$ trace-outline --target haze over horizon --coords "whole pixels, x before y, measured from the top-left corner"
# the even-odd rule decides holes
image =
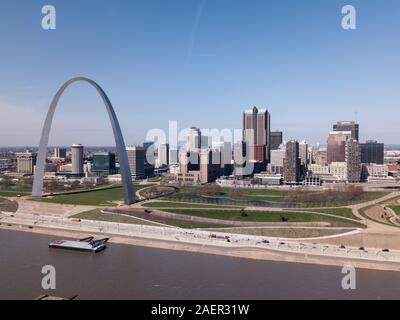
[[[41,27],[43,1],[32,0],[28,2],[4,1],[0,26],[0,36],[2,43],[0,85],[0,146],[37,146],[48,107],[55,93],[64,82],[75,76],[84,75],[98,82],[107,93],[118,115],[127,145],[138,144],[145,140],[147,131],[154,128],[167,129],[169,120],[178,120],[179,130],[187,127],[240,129],[242,125],[242,112],[254,106],[270,109],[272,130],[284,130],[284,140],[295,139],[324,144],[333,124],[340,120],[358,120],[361,141],[374,139],[387,144],[399,144],[398,120],[400,115],[400,65],[399,61],[400,2],[393,0],[374,2],[332,0],[328,2],[309,0],[305,4],[294,0],[212,1],[208,0],[100,1],[51,1],[57,10],[57,30],[45,32]],[[88,146],[115,144],[105,108],[93,88],[82,82],[68,89],[61,100],[52,129],[50,145],[70,145],[75,142]],[[357,30],[347,32],[341,28],[341,7],[350,3],[357,8]]]

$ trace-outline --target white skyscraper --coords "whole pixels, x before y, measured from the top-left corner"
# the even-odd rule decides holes
[[[299,155],[301,162],[301,164],[307,166],[309,163],[309,157],[308,144],[304,141],[302,141],[299,145]]]
[[[169,144],[161,144],[158,148],[158,165],[160,166],[164,165],[168,165],[170,164],[169,157]]]
[[[84,172],[84,149],[82,145],[80,144],[73,144],[71,147],[71,151],[72,169],[72,173],[75,174],[83,174]]]

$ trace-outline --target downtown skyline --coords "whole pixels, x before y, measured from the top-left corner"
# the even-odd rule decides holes
[[[44,31],[40,27],[42,1],[32,1],[21,6],[7,1],[4,12],[10,12],[0,23],[16,29],[11,38],[4,27],[1,32],[4,49],[0,65],[4,71],[0,76],[0,106],[2,113],[0,120],[1,146],[37,146],[46,111],[58,87],[71,76],[87,75],[103,86],[115,107],[127,145],[135,145],[144,141],[148,130],[155,128],[168,129],[168,120],[177,120],[180,129],[196,126],[200,128],[241,129],[241,111],[256,106],[271,111],[271,130],[284,130],[285,139],[305,140],[311,144],[326,144],[327,134],[333,123],[339,120],[357,120],[361,127],[360,141],[374,139],[390,144],[396,144],[398,135],[396,120],[400,114],[398,103],[400,96],[397,89],[400,67],[397,62],[400,46],[394,41],[398,36],[396,13],[400,11],[400,5],[395,1],[385,1],[385,5],[352,1],[358,12],[358,28],[354,31],[344,31],[340,26],[342,1],[333,1],[328,4],[315,1],[300,5],[294,1],[251,1],[251,6],[239,1],[221,2],[194,1],[172,1],[167,5],[157,0],[153,6],[143,1],[96,2],[96,7],[86,3],[54,1],[58,17],[57,31]],[[50,145],[69,145],[77,141],[86,145],[113,145],[112,133],[105,112],[101,111],[101,101],[88,86],[79,84],[69,89],[61,101],[51,135]],[[18,19],[21,14],[27,15],[25,20]],[[112,18],[113,23],[102,23]],[[380,19],[383,13],[386,21]]]
[[[265,314],[265,301],[314,300],[367,300],[400,299],[400,88],[400,0],[6,0],[0,1],[0,260],[0,301],[129,301],[129,312],[140,318],[183,318],[238,317],[252,319]]]

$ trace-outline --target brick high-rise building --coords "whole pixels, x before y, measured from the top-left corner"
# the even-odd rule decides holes
[[[280,146],[283,142],[283,132],[281,131],[271,131],[270,134],[270,147],[271,151],[274,150],[278,150]]]
[[[352,134],[351,131],[332,131],[334,132],[330,132],[327,142],[327,160],[328,164],[330,164],[334,162],[344,162],[345,160],[345,150],[346,142],[352,138]]]
[[[26,152],[16,153],[17,163],[17,171],[18,173],[27,174],[33,174],[34,172],[34,166],[36,165],[37,155],[37,154],[27,150]]]
[[[293,140],[286,142],[286,152],[284,162],[284,181],[289,184],[297,184],[300,179],[300,168],[299,145],[298,141]]]
[[[345,156],[345,160],[347,167],[347,181],[352,183],[356,182],[360,182],[361,178],[361,173],[362,169],[361,162],[361,153],[360,146],[357,140],[353,139],[351,139],[346,142]]]
[[[252,161],[260,162],[264,164],[266,163],[266,146],[264,145],[254,145],[250,147],[250,156]]]
[[[252,151],[252,146],[265,146],[264,154],[265,152],[265,162],[269,164],[270,158],[270,113],[265,109],[257,109],[255,106],[253,109],[245,111],[243,114],[243,139]],[[258,161],[253,157],[259,152],[250,152],[250,161]]]

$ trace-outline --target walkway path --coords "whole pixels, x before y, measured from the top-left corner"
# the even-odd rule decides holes
[[[400,231],[395,226],[391,226],[380,223],[369,219],[362,215],[360,212],[361,209],[388,201],[392,200],[392,199],[400,196],[400,192],[393,192],[380,198],[370,201],[364,203],[358,204],[351,206],[354,215],[360,218],[368,228],[367,227],[366,232],[374,233],[375,232],[390,231],[388,232]]]

